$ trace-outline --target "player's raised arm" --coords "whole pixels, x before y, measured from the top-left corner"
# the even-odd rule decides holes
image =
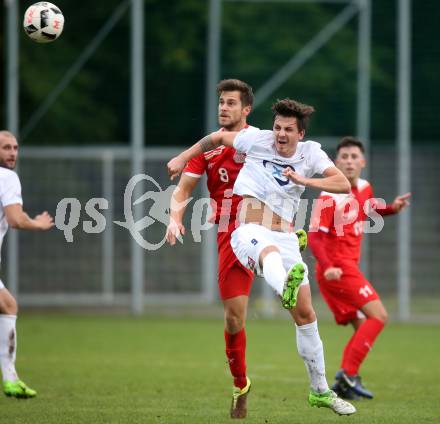
[[[189,160],[205,152],[212,150],[221,145],[233,147],[233,142],[238,132],[217,131],[204,137],[188,149],[169,161],[167,165],[169,175],[171,180],[180,174]]]
[[[351,188],[349,181],[338,168],[331,166],[323,172],[324,178],[307,178],[300,175],[290,168],[286,168],[283,172],[284,175],[297,184],[333,193],[349,193]]]

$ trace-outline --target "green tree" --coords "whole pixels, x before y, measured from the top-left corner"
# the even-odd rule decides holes
[[[205,0],[176,0],[172,2],[145,0],[145,107],[146,145],[188,144],[204,132],[205,121],[206,39],[209,1]],[[25,139],[25,144],[93,144],[128,143],[130,136],[130,8],[94,54]],[[221,76],[241,78],[250,83],[256,91],[307,42],[346,6],[337,4],[226,2],[222,3],[222,31]],[[251,121],[261,127],[271,126],[270,105],[275,99],[289,96],[314,105],[317,111],[309,131],[311,135],[342,135],[356,131],[357,18],[355,17],[343,28],[314,56],[251,115]],[[66,18],[64,34],[55,43],[40,45],[29,40],[21,29],[21,18],[17,25],[20,36],[20,94],[21,128],[27,125],[31,117],[111,15],[125,0],[94,1],[92,7],[85,8],[66,0],[56,0]],[[422,8],[416,8],[413,1],[413,134],[420,140],[433,140],[440,136],[439,101],[435,95],[439,82],[437,77],[439,64],[435,21],[440,4],[433,0],[427,0]],[[396,3],[374,0],[372,22],[372,88],[371,92],[372,122],[371,134],[374,140],[393,140],[395,136],[396,90]],[[0,37],[1,79],[5,79],[5,26],[1,25]],[[5,123],[5,101],[1,101],[0,110],[3,127]],[[20,2],[20,16],[31,2]],[[2,82],[0,92],[4,100],[4,86]],[[5,22],[3,6],[1,22]]]

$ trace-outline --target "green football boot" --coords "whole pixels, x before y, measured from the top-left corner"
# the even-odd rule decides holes
[[[16,381],[4,381],[3,386],[4,392],[6,396],[20,398],[32,398],[36,396],[38,392],[28,387],[21,379]]]
[[[328,408],[332,410],[336,413],[340,415],[350,415],[356,412],[356,408],[350,403],[338,397],[336,393],[332,390],[328,390],[327,392],[320,394],[311,390],[308,399],[309,404],[313,407],[323,407]]]
[[[304,229],[300,229],[295,232],[296,236],[297,234],[299,244],[299,248],[300,252],[302,252],[307,248],[308,242],[308,237],[307,233]]]
[[[296,306],[298,293],[300,285],[304,278],[305,268],[302,263],[297,263],[291,267],[287,274],[285,283],[281,299],[282,305],[285,309],[291,309]]]

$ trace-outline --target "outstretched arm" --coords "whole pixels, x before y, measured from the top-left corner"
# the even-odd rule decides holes
[[[307,178],[300,175],[290,168],[284,169],[283,174],[296,184],[302,185],[325,191],[332,193],[349,193],[351,189],[350,183],[344,175],[338,168],[332,166],[323,171],[324,178]]]
[[[217,131],[204,137],[188,149],[184,151],[174,158],[169,161],[167,165],[169,175],[171,180],[180,174],[189,160],[205,152],[212,150],[221,145],[233,147],[233,142],[238,132]]]
[[[17,229],[32,230],[48,230],[54,226],[53,218],[49,214],[47,211],[45,211],[34,218],[30,218],[28,214],[24,212],[21,204],[13,204],[7,206],[4,208],[6,219],[10,227]]]
[[[409,198],[411,197],[411,193],[405,193],[405,194],[397,196],[394,200],[392,204],[386,204],[378,201],[378,199],[370,199],[371,206],[379,215],[384,216],[396,214],[400,212],[408,206],[410,205]]]
[[[411,193],[405,193],[405,194],[397,196],[394,200],[391,206],[393,207],[394,213],[398,213],[408,206],[410,205],[409,198],[411,197]]]

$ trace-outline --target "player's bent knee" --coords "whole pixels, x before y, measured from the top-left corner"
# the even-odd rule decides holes
[[[12,298],[7,304],[4,309],[4,311],[3,313],[7,315],[17,315],[18,313],[18,305],[14,298]]]
[[[225,317],[225,327],[227,332],[231,334],[234,334],[240,331],[244,326],[245,321],[244,317],[240,317],[236,315],[231,314],[231,315],[226,314]]]
[[[388,318],[388,314],[385,308],[385,307],[380,300],[381,299],[377,299],[367,303],[366,304],[362,306],[361,310],[367,318],[373,319],[372,318],[382,321],[385,325],[387,322]]]
[[[239,332],[244,327],[245,323],[246,312],[241,310],[240,308],[235,308],[231,307],[225,309],[225,328],[228,333],[233,334]]]
[[[18,311],[18,305],[14,297],[5,289],[0,292],[0,314],[7,315],[17,315]]]
[[[374,304],[372,304],[370,308],[368,308],[364,311],[365,315],[369,318],[373,318],[381,321],[385,324],[387,323],[388,319],[388,314],[385,308],[381,302]]]
[[[388,321],[388,315],[386,310],[384,308],[384,310],[379,312],[377,316],[373,317],[383,322],[383,324],[386,324]]]
[[[272,245],[270,246],[268,246],[263,249],[262,250],[259,256],[259,261],[261,267],[266,256],[270,253],[275,252],[279,253],[279,249],[276,246]]]

